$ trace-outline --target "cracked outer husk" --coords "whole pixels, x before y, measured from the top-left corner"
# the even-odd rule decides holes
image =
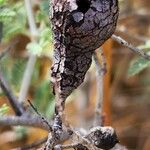
[[[115,30],[118,16],[118,0],[52,0],[51,4],[52,10],[51,18],[53,35],[54,35],[54,56],[53,65],[51,69],[52,73],[51,74],[51,80],[55,88],[57,84],[57,91],[62,99],[66,99],[72,92],[75,89],[81,84],[84,80],[85,75],[89,68],[91,64],[93,52],[102,45],[105,41],[111,37]]]

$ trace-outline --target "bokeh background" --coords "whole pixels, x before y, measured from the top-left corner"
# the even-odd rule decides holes
[[[31,55],[34,55],[35,61],[32,77],[28,91],[27,97],[23,100],[25,104],[27,99],[31,100],[39,111],[49,119],[53,118],[54,106],[54,98],[50,84],[50,67],[52,63],[53,50],[52,35],[49,20],[49,9],[48,0],[31,0],[37,29],[38,32],[35,38],[29,29],[29,24],[27,18],[27,11],[23,0],[0,0],[0,56],[4,53],[3,57],[0,57],[0,68],[14,93],[17,97],[21,97],[19,95],[26,66]],[[103,113],[105,124],[113,126],[116,130],[121,143],[131,150],[150,150],[150,67],[150,62],[145,60],[130,50],[109,39],[103,46],[103,48],[107,61],[107,73],[104,80],[104,106]],[[146,51],[150,51],[150,4],[149,0],[119,0],[120,10],[120,14],[116,31],[116,34],[122,37],[134,45]],[[67,101],[66,112],[68,120],[71,124],[77,127],[82,127],[87,129],[91,127],[94,115],[94,110],[96,94],[95,68],[93,63],[87,74],[84,84],[69,97]],[[40,129],[30,128],[18,126],[16,127],[4,126],[0,126],[0,149],[5,150],[14,149],[33,142],[46,136],[48,133]],[[14,113],[6,97],[0,89],[0,116],[5,115],[13,115]],[[12,45],[10,50],[6,51],[7,47]]]

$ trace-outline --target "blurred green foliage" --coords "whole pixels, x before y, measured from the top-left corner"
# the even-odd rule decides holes
[[[141,57],[140,57],[138,58],[137,58],[132,61],[131,62],[128,70],[128,74],[129,76],[133,76],[139,73],[145,69],[146,68],[150,66],[150,61],[145,59]],[[138,47],[139,49],[144,50],[149,50],[149,52],[146,53],[150,55],[150,43],[149,39],[145,44]]]
[[[3,40],[5,41],[9,41],[10,39],[11,38],[15,36],[16,34],[21,33],[25,34],[27,30],[26,29],[27,18],[26,13],[23,2],[21,1],[16,3],[11,1],[3,0],[3,3],[0,3],[0,22],[4,23],[3,24]]]
[[[37,55],[38,59],[35,66],[32,78],[31,87],[30,85],[31,91],[31,95],[33,99],[33,102],[39,111],[46,115],[49,119],[53,114],[54,110],[54,99],[51,88],[50,83],[50,81],[46,74],[42,82],[40,79],[40,72],[39,72],[41,65],[43,61],[42,57],[47,57],[51,62],[51,58],[53,50],[53,42],[52,44],[53,39],[50,26],[48,13],[49,15],[49,0],[42,0],[40,4],[36,4],[36,10],[34,10],[34,14],[36,22],[36,24],[38,28],[38,42],[32,42],[32,40],[26,44],[26,51],[25,49],[26,56],[19,56],[15,57],[14,55],[6,54],[0,61],[0,67],[6,79],[9,83],[15,94],[16,95],[18,95],[21,86],[22,80],[26,65],[28,59],[25,57],[31,54]],[[0,22],[3,26],[2,27],[2,33],[1,37],[2,43],[7,44],[11,43],[12,39],[16,37],[20,34],[24,35],[30,39],[32,39],[29,29],[29,28],[25,6],[24,1],[17,1],[0,0]],[[6,107],[2,106],[0,110],[4,111]],[[24,43],[18,43],[21,45]]]
[[[128,75],[131,76],[138,74],[140,72],[149,66],[150,66],[150,61],[143,58],[139,58],[137,59],[132,61],[128,70]]]

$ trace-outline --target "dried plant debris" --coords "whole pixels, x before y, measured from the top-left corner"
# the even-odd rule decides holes
[[[112,148],[118,143],[119,143],[119,141],[115,131],[112,127],[108,126],[104,127],[98,126],[97,127],[93,127],[90,131],[85,137],[87,139],[88,139],[89,142],[99,149],[99,148],[101,149],[108,150]],[[87,150],[90,148],[88,147],[84,146],[81,144],[79,144],[73,149],[78,150]]]
[[[90,140],[92,144],[99,148],[107,150],[108,149],[114,148],[113,147],[117,144],[115,143],[119,143],[119,141],[117,137],[117,135],[115,131],[112,127],[108,126],[104,127],[99,126],[97,127],[93,127],[90,131],[90,132],[87,137],[88,140],[89,138],[89,142]]]
[[[57,86],[59,94],[65,100],[72,92],[75,89],[83,82],[85,75],[91,64],[93,52],[102,45],[105,41],[111,37],[115,30],[118,16],[118,0],[52,0],[51,7],[52,5],[52,16],[51,14],[52,27],[54,38],[54,60],[53,65],[51,69],[52,71],[52,75],[51,73],[53,85]]]

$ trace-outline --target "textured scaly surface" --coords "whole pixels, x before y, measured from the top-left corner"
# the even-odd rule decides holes
[[[51,7],[52,5],[52,14],[51,19],[52,23],[52,27],[54,38],[54,58],[53,65],[51,69],[52,71],[51,75],[53,84],[59,89],[58,91],[61,98],[65,99],[71,94],[73,90],[77,88],[84,80],[85,75],[89,68],[91,64],[93,52],[102,45],[108,39],[109,39],[114,32],[116,27],[119,10],[118,9],[118,0],[52,0]]]

